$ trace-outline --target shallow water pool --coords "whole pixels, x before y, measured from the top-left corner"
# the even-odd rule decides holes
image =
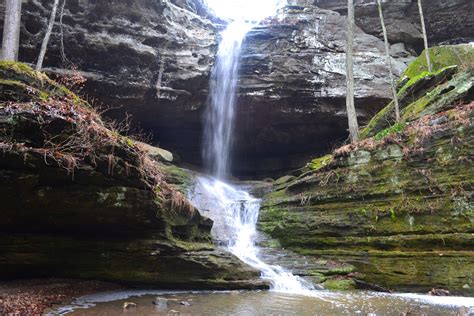
[[[320,291],[315,291],[312,296],[306,296],[278,293],[269,291],[243,292],[173,292],[151,291],[124,291],[101,293],[80,298],[75,301],[72,305],[58,308],[48,315],[128,315],[132,316],[145,315],[371,315],[474,315],[474,298],[458,297],[436,297],[412,294],[384,294],[368,292],[340,293]],[[135,303],[136,307],[124,309],[123,305],[127,302]],[[153,303],[158,296],[160,299],[157,306]]]

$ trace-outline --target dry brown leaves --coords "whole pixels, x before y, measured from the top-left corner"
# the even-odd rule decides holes
[[[0,282],[0,315],[25,316],[32,316],[41,315],[45,309],[57,304],[62,304],[76,297],[106,290],[119,289],[120,287],[116,285],[108,283],[92,281],[64,280],[57,280],[48,279],[44,280],[35,280],[4,282]]]
[[[377,142],[373,137],[351,144],[346,145],[339,148],[334,151],[335,157],[342,156],[346,156],[353,152],[361,149],[371,151],[389,144],[399,144],[403,149],[405,156],[414,153],[422,151],[421,145],[428,138],[438,131],[448,128],[460,125],[467,126],[473,123],[471,117],[474,108],[474,102],[466,104],[461,104],[456,106],[452,109],[432,115],[427,115],[419,119],[408,125],[402,133],[397,133],[391,134]],[[408,147],[402,143],[412,136],[412,145]]]

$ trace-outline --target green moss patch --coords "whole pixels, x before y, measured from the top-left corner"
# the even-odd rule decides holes
[[[328,279],[330,280],[326,280],[323,284],[325,288],[329,290],[340,291],[345,291],[352,290],[356,289],[356,285],[354,280],[348,279]]]
[[[334,159],[332,155],[327,155],[313,160],[308,164],[308,168],[311,170],[316,171],[321,169],[329,165],[333,160]]]
[[[470,45],[453,45],[449,46],[441,46],[430,48],[430,53],[433,65],[433,71],[429,72],[426,65],[426,57],[424,52],[414,61],[409,66],[403,75],[399,84],[402,85],[397,92],[400,108],[404,120],[408,121],[417,119],[422,115],[437,113],[453,103],[464,98],[472,86],[472,71],[474,68],[474,48]],[[387,128],[395,122],[395,114],[394,103],[393,101],[373,117],[366,127],[361,130],[360,134],[361,140],[374,136],[381,131]],[[449,92],[447,96],[443,95]]]
[[[405,129],[406,125],[406,123],[402,122],[400,122],[386,129],[381,131],[374,136],[374,139],[378,141],[379,141],[385,138],[390,135],[396,134],[401,132]]]
[[[31,98],[40,100],[41,101],[47,101],[50,99],[63,99],[81,106],[90,107],[88,103],[82,99],[63,85],[59,84],[52,80],[45,74],[34,70],[26,64],[17,62],[5,61],[0,61],[0,79],[23,84],[21,86],[17,85],[17,88],[27,91]],[[7,100],[2,98],[0,99],[4,102]],[[18,94],[22,94],[18,89]],[[6,88],[2,88],[2,90],[7,90]],[[9,91],[12,91],[11,86]]]
[[[429,48],[430,57],[432,64],[432,72],[437,72],[443,68],[455,65],[465,70],[474,68],[474,48],[469,44],[463,44],[461,45],[448,45]],[[424,73],[428,72],[426,57],[426,53],[423,51],[421,55],[416,60],[412,62],[403,74],[402,78],[405,76],[411,79],[418,77]]]

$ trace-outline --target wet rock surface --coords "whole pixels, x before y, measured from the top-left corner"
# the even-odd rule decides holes
[[[200,215],[175,194],[184,194],[192,183],[187,172],[165,163],[173,159],[200,165],[202,128],[201,117],[207,102],[209,79],[217,46],[219,28],[198,1],[114,1],[68,1],[62,16],[62,25],[56,22],[45,64],[49,73],[55,76],[79,73],[87,78],[84,95],[110,106],[105,115],[120,120],[131,113],[134,125],[153,133],[155,144],[172,149],[177,155],[148,147],[158,161],[152,164],[159,174],[141,170],[143,158],[131,140],[105,131],[106,145],[93,147],[98,156],[72,150],[68,138],[74,135],[105,137],[86,133],[76,117],[89,118],[90,111],[74,113],[74,107],[87,108],[85,103],[62,87],[21,66],[2,65],[0,83],[1,192],[3,219],[0,223],[0,278],[56,276],[117,280],[132,284],[179,288],[254,288],[267,286],[258,280],[258,272],[243,265],[234,257],[210,244],[211,221]],[[449,55],[449,48],[433,50],[436,72],[427,74],[422,58],[400,89],[403,125],[391,126],[393,103],[377,114],[361,132],[366,141],[359,147],[349,147],[312,161],[303,175],[282,178],[275,182],[275,192],[266,195],[260,227],[281,243],[307,257],[279,256],[270,243],[264,251],[266,257],[318,282],[342,275],[342,282],[330,282],[328,287],[354,286],[345,276],[353,273],[352,268],[331,260],[344,258],[358,269],[363,281],[397,289],[426,291],[434,286],[449,288],[451,293],[472,293],[473,256],[472,251],[472,71],[471,52]],[[247,35],[243,54],[235,142],[235,174],[256,177],[300,167],[312,156],[322,153],[346,138],[344,54],[345,22],[343,1],[294,1],[275,18],[266,20]],[[367,122],[390,98],[376,6],[363,0],[357,8],[356,53],[356,103],[360,122]],[[422,44],[416,2],[393,1],[384,4],[396,74],[400,75]],[[472,40],[472,1],[454,0],[425,2],[425,11],[431,43]],[[24,5],[20,60],[35,62],[51,6],[50,1],[26,1]],[[104,133],[102,122],[94,115],[92,121]],[[157,186],[152,178],[158,175],[164,180]]]
[[[282,247],[278,240],[270,238],[268,235],[259,232],[256,238],[256,242],[259,248],[259,254],[262,260],[267,264],[279,266],[292,273],[309,282],[318,290],[324,289],[333,290],[351,290],[359,287],[356,282],[355,266],[339,260],[330,260],[322,257],[315,260],[315,256],[305,256],[288,249]],[[367,284],[368,289],[374,290],[373,284]]]
[[[427,72],[423,55],[419,57],[405,72],[409,79],[399,90],[402,122],[394,124],[392,103],[376,115],[362,132],[364,139],[359,143],[339,148],[330,155],[315,159],[309,163],[305,172],[296,178],[286,177],[276,182],[273,192],[265,196],[260,219],[260,228],[281,243],[281,246],[308,256],[315,256],[316,260],[336,258],[355,265],[360,280],[396,290],[427,292],[434,287],[448,290],[453,294],[472,294],[474,278],[472,272],[474,263],[472,225],[473,218],[472,185],[474,171],[472,162],[473,138],[473,84],[474,52],[471,45],[435,47],[430,51],[435,66],[434,73]]]
[[[63,277],[114,281],[127,284],[158,287],[216,289],[266,287],[259,278],[259,272],[243,264],[234,256],[212,246],[210,233],[212,221],[204,217],[188,203],[181,192],[189,181],[184,171],[171,165],[163,165],[153,160],[129,138],[121,136],[103,121],[90,105],[62,86],[23,64],[2,61],[0,69],[0,194],[2,198],[0,230],[0,279],[35,277]]]

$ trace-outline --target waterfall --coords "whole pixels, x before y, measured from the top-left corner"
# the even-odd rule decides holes
[[[211,177],[201,177],[198,180],[190,197],[192,204],[201,210],[208,211],[204,214],[214,220],[214,224],[212,233],[214,237],[219,243],[245,263],[261,271],[261,277],[271,283],[271,290],[283,293],[300,294],[316,296],[316,292],[310,293],[313,288],[311,284],[287,271],[279,266],[267,264],[259,258],[259,250],[254,240],[257,234],[257,223],[260,207],[260,200],[252,196],[245,190]]]
[[[221,38],[217,55],[216,63],[212,72],[210,87],[210,102],[204,119],[205,123],[203,155],[205,165],[212,175],[221,179],[225,178],[229,172],[231,136],[233,129],[240,59],[241,47],[246,34],[251,28],[251,23],[239,22],[232,22],[221,34]]]
[[[229,174],[231,161],[230,157],[236,99],[238,85],[239,63],[242,44],[246,34],[252,28],[252,24],[243,22],[233,22],[222,32],[215,66],[211,78],[209,107],[205,114],[205,127],[203,157],[205,163],[212,176],[199,178],[194,189],[190,195],[191,203],[214,220],[213,235],[217,241],[244,262],[261,271],[262,278],[270,281],[272,290],[280,292],[302,294],[309,292],[313,288],[310,284],[280,267],[264,263],[259,256],[259,249],[254,242],[260,207],[260,201],[243,189],[223,182]]]

